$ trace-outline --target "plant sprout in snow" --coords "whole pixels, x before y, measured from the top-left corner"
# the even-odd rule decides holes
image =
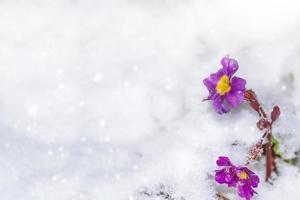
[[[219,114],[228,113],[232,108],[236,108],[245,101],[249,104],[252,109],[258,114],[259,118],[256,125],[259,130],[263,131],[263,133],[260,140],[250,149],[247,161],[245,162],[246,166],[236,166],[232,164],[228,157],[219,157],[216,164],[220,167],[216,172],[215,179],[218,184],[227,184],[228,187],[233,187],[237,188],[239,196],[247,200],[251,199],[255,192],[253,188],[257,188],[259,181],[259,177],[253,172],[246,167],[259,158],[263,153],[266,157],[266,165],[265,163],[266,171],[265,181],[269,181],[273,172],[277,173],[276,158],[282,158],[282,154],[278,149],[279,141],[274,139],[275,138],[272,133],[272,128],[274,123],[279,117],[281,112],[279,106],[275,105],[271,113],[269,115],[263,108],[258,100],[254,91],[250,89],[245,90],[246,80],[237,76],[233,76],[238,70],[239,66],[236,60],[226,56],[221,59],[222,68],[203,80],[204,85],[206,86],[209,92],[209,96],[204,100],[212,100],[214,109]]]

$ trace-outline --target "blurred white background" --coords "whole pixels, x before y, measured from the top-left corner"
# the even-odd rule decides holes
[[[220,67],[219,60],[228,53],[239,61],[240,69],[237,74],[247,80],[247,87],[254,89],[268,110],[275,104],[281,105],[283,112],[274,132],[280,139],[286,156],[293,157],[300,148],[299,122],[300,74],[300,2],[293,0],[82,0],[0,0],[0,200],[125,200],[164,199],[155,195],[162,187],[176,200],[204,200],[213,199],[216,188],[212,176],[216,167],[215,161],[219,155],[227,155],[237,163],[242,163],[248,150],[261,135],[255,126],[257,117],[246,105],[238,110],[221,117],[214,113],[209,102],[201,102],[208,94],[201,80]],[[279,176],[275,177],[273,185],[261,183],[255,198],[267,200],[282,199],[282,194],[286,194],[289,200],[300,200],[300,175],[298,167],[279,163]],[[252,168],[264,179],[263,165]],[[228,192],[231,199],[238,199],[232,190]],[[146,189],[153,195],[141,194]]]

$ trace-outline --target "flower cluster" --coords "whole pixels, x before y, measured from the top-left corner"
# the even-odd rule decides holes
[[[281,113],[279,106],[275,105],[271,113],[265,112],[265,111],[258,100],[253,90],[245,88],[246,84],[246,80],[237,76],[233,76],[238,70],[239,66],[236,60],[227,56],[221,59],[222,68],[203,80],[204,85],[206,86],[209,92],[209,96],[205,100],[212,100],[214,109],[219,114],[228,113],[232,108],[236,108],[245,101],[258,115],[259,119],[256,125],[259,130],[263,132],[262,136],[258,142],[250,149],[246,164],[247,166],[259,157],[263,153],[266,157],[265,162],[266,162],[265,166],[266,170],[265,181],[269,181],[272,175],[272,172],[277,172],[276,158],[282,158],[282,154],[278,149],[278,140],[273,136],[272,131],[273,124],[279,117]],[[216,172],[215,177],[216,182],[220,184],[227,184],[228,187],[236,187],[240,197],[250,200],[256,192],[252,189],[258,187],[259,181],[259,177],[245,166],[236,166],[232,164],[228,157],[219,157],[217,164],[219,168]],[[217,193],[217,197],[223,197],[221,194]]]
[[[246,200],[250,200],[254,194],[255,193],[256,193],[253,188],[257,188],[259,181],[259,177],[253,172],[246,167],[244,166],[236,166],[232,164],[228,157],[219,157],[216,163],[220,167],[218,168],[220,169],[216,170],[215,179],[218,183],[222,184],[226,184],[230,187],[234,187],[237,188],[239,196],[246,199]]]
[[[245,90],[246,80],[236,76],[233,76],[237,70],[238,70],[239,66],[236,60],[228,57],[224,57],[221,61],[223,68],[219,70],[215,73],[211,74],[210,77],[204,79],[203,82],[207,88],[209,92],[209,96],[204,100],[212,100],[215,111],[220,114],[226,113],[230,111],[230,105],[232,108],[236,108],[243,102]]]

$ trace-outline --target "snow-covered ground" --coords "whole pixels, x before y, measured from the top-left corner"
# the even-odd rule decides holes
[[[219,155],[227,155],[236,163],[243,163],[248,150],[259,138],[261,133],[254,127],[258,116],[246,105],[227,115],[219,116],[213,112],[210,102],[201,102],[208,94],[201,80],[220,67],[219,60],[227,53],[238,60],[240,65],[238,75],[247,79],[247,87],[254,89],[266,108],[270,110],[274,104],[279,104],[283,112],[274,128],[274,134],[280,138],[285,156],[293,157],[295,152],[300,150],[300,103],[300,3],[294,0],[89,0],[2,0],[0,4],[0,200],[148,200],[152,199],[197,200],[212,200],[216,191],[224,191],[231,200],[238,199],[233,190],[227,191],[224,187],[216,186],[213,177],[216,166],[215,161]],[[273,186],[262,182],[257,190],[258,194],[252,199],[265,200],[285,199],[300,200],[300,167],[279,162],[279,176],[274,178]],[[251,168],[264,179],[263,160]]]

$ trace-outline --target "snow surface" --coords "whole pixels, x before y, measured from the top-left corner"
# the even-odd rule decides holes
[[[0,200],[144,200],[168,198],[178,200],[212,200],[216,191],[224,192],[231,200],[239,199],[233,191],[221,186],[216,186],[213,179],[215,161],[219,155],[227,155],[236,163],[244,163],[247,152],[262,134],[254,127],[258,116],[246,105],[227,115],[219,116],[213,112],[210,103],[201,101],[208,94],[201,80],[220,67],[219,62],[222,56],[229,54],[238,60],[240,65],[238,75],[246,78],[248,87],[254,89],[268,111],[277,103],[283,112],[274,128],[274,134],[279,137],[285,157],[293,157],[300,148],[299,120],[300,114],[300,4],[295,0],[126,0],[1,0],[0,5]],[[285,198],[291,200],[300,200],[300,165],[293,166],[279,162],[279,177],[274,177],[273,185],[262,182],[257,190],[258,194],[253,199],[275,200]],[[260,161],[251,168],[264,179],[264,162]]]

